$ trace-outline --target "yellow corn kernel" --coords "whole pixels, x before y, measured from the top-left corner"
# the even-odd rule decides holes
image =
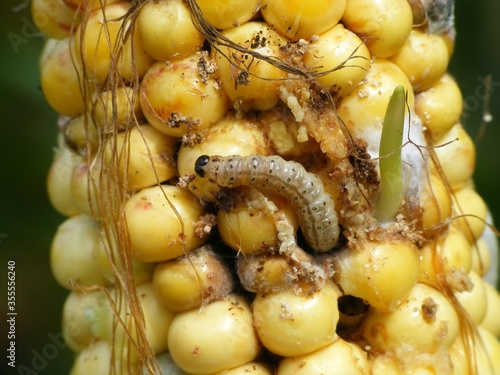
[[[483,320],[481,321],[480,326],[488,331],[496,337],[500,337],[500,321],[498,318],[498,312],[500,308],[500,295],[498,291],[495,287],[488,283],[483,281],[483,286],[486,293],[487,303],[486,313]]]
[[[207,70],[212,62],[203,54],[194,54],[183,59],[167,63],[159,62],[153,64],[142,81],[140,97],[142,110],[149,123],[163,133],[173,137],[181,137],[187,133],[190,134],[213,125],[225,115],[229,107],[229,103],[225,94],[220,88],[214,75]],[[200,68],[200,64],[206,64],[204,69]]]
[[[452,226],[461,231],[466,237],[471,244],[481,237],[486,224],[487,211],[487,207],[484,201],[476,191],[469,187],[465,187],[455,192],[456,203],[453,209],[453,217],[455,218],[452,223]]]
[[[461,92],[455,80],[448,74],[444,74],[433,86],[426,90],[418,93],[415,97],[415,111],[422,121],[423,124],[430,133],[434,139],[438,139],[447,132],[459,121],[463,108],[463,100]]]
[[[79,78],[82,68],[73,48],[75,41],[74,37],[69,37],[61,40],[49,39],[46,43],[40,60],[41,87],[47,101],[51,106],[55,110],[60,114],[72,117],[77,116],[83,113],[84,105],[80,85]]]
[[[33,0],[31,3],[31,12],[33,21],[37,28],[45,35],[50,38],[57,39],[63,39],[71,35],[72,32],[80,22],[81,17],[75,13],[75,11],[66,5],[63,0]]]
[[[432,162],[430,166],[431,173],[438,175],[441,170],[448,183],[453,190],[459,189],[468,183],[474,172],[476,160],[476,152],[474,143],[461,124],[456,124],[446,133],[441,137],[434,141],[434,151],[439,161],[439,167]]]
[[[377,311],[385,311],[393,309],[404,300],[417,281],[419,270],[419,255],[416,248],[411,242],[394,239],[383,242],[365,242],[361,248],[346,248],[334,256],[338,271],[334,276],[344,293],[363,299]]]
[[[153,285],[159,300],[168,308],[173,311],[182,311],[194,309],[225,297],[233,291],[233,282],[231,272],[222,260],[223,259],[208,246],[203,246],[182,257],[163,262],[157,264],[153,277]]]
[[[346,0],[320,0],[313,3],[301,0],[262,0],[261,11],[264,20],[280,34],[294,41],[301,39],[309,40],[315,35],[319,35],[335,26],[340,20],[346,7]]]
[[[371,375],[400,375],[401,371],[396,359],[391,355],[377,355],[369,359],[370,365]]]
[[[262,343],[266,348],[277,355],[286,356],[298,356],[313,352],[326,346],[337,339],[336,328],[339,317],[337,302],[340,292],[334,284],[326,284],[323,288],[309,295],[297,294],[291,289],[269,293],[258,293],[253,303],[253,314],[255,327]]]
[[[173,0],[169,1],[157,1],[146,2],[141,9],[137,18],[137,29],[145,52],[156,60],[163,62],[174,59],[180,59],[188,56],[198,51],[202,46],[204,41],[204,37],[193,24],[189,9],[183,1],[179,0]]]
[[[337,95],[342,97],[352,92],[357,85],[365,78],[370,69],[370,54],[367,48],[361,39],[342,25],[338,24],[329,30],[321,34],[309,44],[303,59],[305,65],[316,73],[322,73],[318,80],[326,89],[331,90]]]
[[[92,119],[95,124],[101,128],[103,132],[110,133],[116,129],[121,130],[125,129],[135,124],[143,119],[143,115],[140,105],[139,96],[134,92],[133,88],[124,86],[111,91],[95,92],[92,97]]]
[[[398,66],[388,60],[378,59],[373,62],[369,71],[363,82],[352,92],[342,99],[338,108],[338,114],[345,124],[354,138],[358,137],[369,141],[369,149],[378,148],[380,141],[380,136],[387,105],[395,87],[402,85],[408,93],[408,105],[411,111],[414,105],[414,97],[410,82]]]
[[[419,282],[435,285],[438,281],[437,279],[438,275],[449,275],[451,272],[458,271],[466,275],[471,269],[472,257],[469,242],[463,233],[451,227],[449,232],[435,242],[427,243],[420,251],[420,269]]]
[[[436,177],[431,175],[428,183],[420,195],[420,200],[423,211],[422,212],[422,222],[424,230],[441,229],[438,226],[448,220],[451,214],[451,198],[449,193],[441,180]]]
[[[71,181],[73,172],[82,162],[82,157],[66,147],[62,147],[57,149],[54,160],[50,168],[47,178],[47,192],[51,204],[58,213],[65,216],[72,216],[79,213],[79,208],[75,203],[71,189]]]
[[[112,349],[110,344],[105,341],[96,341],[87,347],[78,354],[71,370],[70,375],[88,375],[86,374],[104,375],[108,374],[112,356]]]
[[[153,286],[151,282],[147,282],[137,286],[137,297],[143,314],[146,333],[150,344],[155,353],[160,353],[168,351],[168,335],[172,322],[175,317],[175,313],[164,306],[157,297]],[[115,314],[107,299],[102,301],[95,320],[92,326],[94,334],[100,339],[104,340],[121,350],[120,346],[125,347],[130,335],[133,339],[137,340],[137,329],[136,324],[129,311],[123,309],[120,316],[123,323],[115,327],[113,321]],[[137,353],[135,348],[131,348],[129,352],[118,352],[117,357],[127,361],[129,355],[132,361],[137,361]],[[119,299],[124,297],[115,297]]]
[[[116,260],[120,258],[119,250],[114,239],[107,239],[104,233],[100,233],[100,237],[98,242],[94,251],[94,256],[98,265],[98,271],[112,284],[118,281],[116,273],[117,271],[120,275],[125,272],[124,268],[116,264]],[[151,281],[156,265],[155,263],[147,263],[132,259],[131,262],[131,266],[133,271],[135,284],[138,285]],[[114,265],[111,261],[114,260]]]
[[[280,81],[286,77],[286,73],[282,70],[265,61],[256,58],[246,53],[240,53],[225,47],[220,47],[220,51],[214,52],[214,59],[217,65],[223,88],[232,102],[238,101],[238,107],[246,109],[265,110],[272,108],[278,102]],[[280,47],[285,46],[288,41],[262,22],[249,22],[238,27],[224,30],[222,35],[237,44],[269,58],[276,58],[280,56]]]
[[[484,283],[478,274],[471,270],[468,275],[471,283],[471,290],[457,291],[455,293],[455,297],[469,315],[475,324],[479,325],[484,319],[486,315],[488,301]]]
[[[99,134],[95,124],[90,116],[84,114],[73,118],[64,118],[64,120],[60,120],[61,132],[64,137],[64,141],[66,145],[79,154],[83,156],[87,155],[88,153],[92,154],[96,153],[99,147],[100,140],[99,139]]]
[[[181,369],[192,374],[211,374],[242,365],[257,358],[261,347],[253,326],[251,307],[242,296],[231,294],[225,298],[208,304],[201,310],[197,308],[177,313],[172,322],[168,335],[169,350],[174,360]]]
[[[89,187],[88,183],[89,175],[89,167],[87,162],[82,162],[76,166],[72,172],[70,184],[71,192],[71,197],[75,206],[77,207],[79,213],[85,214],[92,217],[92,210],[91,205],[95,203],[95,199],[92,204],[89,199]]]
[[[413,29],[403,47],[395,54],[390,57],[390,60],[398,65],[405,73],[409,79],[415,92],[423,91],[432,87],[441,77],[447,70],[449,59],[447,48],[443,38],[438,35],[425,32],[418,29]]]
[[[131,128],[117,135],[115,143],[108,142],[105,146],[104,151],[104,166],[109,169],[114,164],[118,166],[122,178],[127,177],[127,185],[130,190],[136,191],[168,180],[176,176],[177,172],[175,157],[177,143],[176,139],[161,133],[152,126],[146,124]]]
[[[120,76],[129,81],[137,74],[141,78],[154,60],[143,50],[139,35],[135,32],[125,36],[120,34],[120,28],[128,24],[124,17],[131,6],[130,2],[124,1],[119,3],[108,5],[104,8],[96,10],[91,14],[86,22],[81,24],[77,30],[75,37],[76,56],[80,57],[89,74],[96,80],[98,84],[103,84],[108,77],[113,61]],[[126,41],[119,38],[127,38]]]
[[[467,370],[469,369],[468,358],[473,355],[475,367],[475,373],[480,374],[496,374],[500,373],[500,345],[496,337],[494,337],[488,330],[478,326],[479,336],[473,339],[480,340],[480,343],[473,342],[472,339],[467,339],[470,346],[470,350],[466,350],[464,344],[463,339],[457,339],[451,349],[450,354],[451,359],[457,374],[464,375],[471,373]]]
[[[203,14],[203,15],[210,24],[217,29],[225,29],[240,26],[253,18],[261,7],[260,0],[251,0],[243,2],[236,0],[197,0],[198,5]]]
[[[267,365],[263,363],[254,361],[228,370],[224,370],[210,375],[273,375],[272,369]]]
[[[299,356],[284,358],[281,362],[278,368],[277,375],[285,375],[289,374],[304,375],[315,374],[320,373],[326,375],[342,374],[349,375],[360,375],[367,374],[369,370],[367,354],[357,345],[338,338],[334,342],[323,348],[311,353]],[[390,375],[385,372],[384,375]]]
[[[81,13],[88,11],[97,10],[104,6],[106,6],[123,1],[124,0],[62,0],[66,5],[72,9]]]
[[[292,290],[299,294],[308,294],[313,293],[324,285],[325,271],[321,265],[314,261],[313,257],[300,248],[296,247],[289,250],[287,254],[277,254],[273,255],[265,252],[258,254],[238,257],[237,264],[237,273],[241,284],[246,290],[263,294],[288,290]]]
[[[62,315],[62,326],[64,339],[73,352],[80,352],[90,345],[96,338],[92,330],[92,323],[96,316],[96,310],[106,297],[101,291],[82,292],[78,291],[72,291],[66,298],[63,308]]]
[[[373,311],[368,314],[363,322],[362,332],[369,344],[378,349],[402,355],[409,354],[409,350],[404,350],[406,348],[425,353],[434,353],[441,348],[448,348],[453,344],[459,333],[459,321],[456,311],[449,301],[438,291],[426,285],[417,283],[404,300],[392,311],[381,313]]]
[[[127,201],[125,208],[125,213],[129,231],[130,243],[132,255],[135,259],[146,262],[159,262],[175,258],[187,253],[201,245],[208,237],[199,235],[197,229],[200,225],[204,225],[201,219],[205,213],[197,198],[189,192],[178,187],[167,185],[161,185],[144,189],[138,192]]]
[[[472,264],[471,269],[482,277],[486,275],[490,269],[491,265],[491,259],[490,250],[488,245],[484,239],[480,238],[471,246],[471,252]]]
[[[98,224],[88,216],[84,215],[78,215],[68,219],[59,226],[51,245],[50,256],[50,260],[52,272],[57,282],[65,288],[72,289],[77,286],[107,285],[109,283],[103,275],[97,272],[97,263],[94,257],[94,250],[99,240]]]
[[[298,219],[296,214],[290,205],[283,197],[273,194],[265,195],[253,188],[242,189],[242,194],[236,196],[233,206],[226,210],[219,210],[218,215],[218,228],[222,239],[227,245],[236,250],[245,254],[251,254],[269,251],[273,249],[279,249],[281,243],[286,241],[288,236],[293,235],[298,228]],[[248,231],[248,228],[260,228],[257,232]]]
[[[413,18],[411,8],[407,0],[383,0],[374,2],[370,0],[348,0],[342,21],[347,28],[365,39],[365,42],[371,54],[379,58],[387,58],[394,54],[401,49],[409,36],[413,25]]]

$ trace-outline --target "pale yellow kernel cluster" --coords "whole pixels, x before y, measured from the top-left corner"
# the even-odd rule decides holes
[[[184,0],[32,0],[32,16],[47,40],[40,59],[41,87],[48,103],[60,114],[57,150],[47,180],[49,198],[57,212],[67,217],[55,233],[50,253],[52,272],[58,283],[69,291],[63,310],[62,327],[66,342],[76,355],[71,374],[253,374],[257,375],[380,374],[500,374],[500,319],[500,296],[490,275],[496,271],[490,257],[497,249],[487,204],[474,189],[475,145],[461,123],[463,104],[459,86],[447,71],[454,44],[453,14],[442,15],[448,22],[440,24],[429,14],[452,9],[450,1],[400,0],[250,0],[246,1]],[[295,183],[290,161],[295,161],[317,176],[332,199],[341,234],[332,250],[318,254],[311,248],[298,225],[303,214],[290,201]],[[381,192],[381,180],[393,178],[379,169],[381,136],[389,100],[398,85],[406,90],[406,109],[401,149],[403,193],[398,212],[391,220],[379,222],[374,215]],[[257,155],[281,157],[279,172],[266,164],[259,181],[275,171],[284,189],[273,191],[257,184],[228,189],[203,176],[197,168],[200,156]],[[228,168],[240,168],[247,181],[254,172],[250,164],[226,163],[217,172],[223,182]]]

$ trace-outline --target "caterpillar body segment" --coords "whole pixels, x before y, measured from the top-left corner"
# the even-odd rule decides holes
[[[195,172],[201,177],[207,178],[218,185],[231,188],[246,185],[274,191],[283,196],[293,204],[299,217],[299,221],[302,232],[308,244],[316,251],[323,252],[331,250],[337,243],[339,235],[338,220],[332,197],[325,192],[322,181],[314,174],[306,171],[302,165],[293,161],[287,161],[277,155],[271,156],[254,155],[248,156],[230,156],[226,157],[201,155],[195,163]]]

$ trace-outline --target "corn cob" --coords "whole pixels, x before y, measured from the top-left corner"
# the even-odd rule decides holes
[[[489,253],[496,251],[487,205],[474,189],[475,146],[460,122],[463,98],[453,77],[446,72],[454,44],[453,1],[409,0],[254,1],[164,0],[129,1],[111,0],[33,0],[32,13],[48,12],[51,21],[37,25],[48,38],[41,60],[42,89],[50,105],[60,114],[58,151],[48,177],[48,193],[55,209],[69,218],[57,229],[50,252],[53,277],[70,292],[63,310],[63,333],[76,358],[71,374],[143,374],[500,374],[500,322],[495,318],[500,296],[484,277],[491,267]],[[337,220],[329,221],[331,246],[318,252],[303,225],[315,226],[321,218],[309,190],[316,184],[332,199],[322,200]]]

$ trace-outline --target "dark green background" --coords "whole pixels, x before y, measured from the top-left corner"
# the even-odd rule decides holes
[[[47,361],[45,369],[34,373],[59,375],[68,373],[73,356],[68,349],[58,349],[57,353],[52,352],[50,334],[59,334],[61,310],[67,292],[57,285],[51,276],[48,262],[50,241],[57,227],[64,220],[50,206],[46,196],[45,179],[52,159],[56,136],[56,115],[45,102],[39,87],[38,61],[43,41],[41,36],[28,33],[23,35],[23,17],[29,18],[29,6],[17,12],[12,10],[21,4],[13,0],[1,0],[0,5],[0,220],[0,277],[1,342],[6,343],[5,325],[7,260],[15,260],[17,280],[17,329],[16,333],[17,363],[31,368],[36,352],[55,357]],[[472,136],[477,135],[482,113],[481,104],[480,78],[492,73],[494,83],[490,107],[495,120],[488,125],[484,136],[477,145],[478,160],[475,178],[478,190],[500,222],[500,200],[496,196],[500,190],[500,0],[457,0],[457,24],[458,34],[455,52],[450,67],[451,72],[455,75],[469,104],[469,109],[465,124]],[[24,37],[26,43],[20,44],[15,51],[9,40],[9,32]],[[0,356],[0,373],[17,374],[17,371],[7,371],[5,351]],[[474,108],[476,102],[480,107]]]

